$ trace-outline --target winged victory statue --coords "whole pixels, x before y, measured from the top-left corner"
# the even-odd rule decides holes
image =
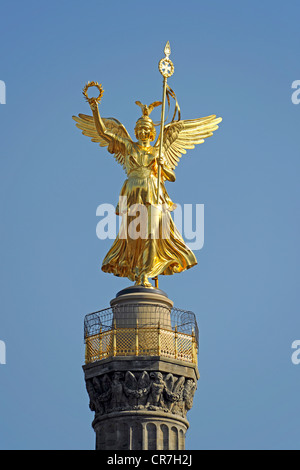
[[[176,182],[175,170],[183,155],[189,150],[202,143],[216,131],[222,119],[212,115],[197,119],[185,120],[177,119],[164,126],[164,105],[168,89],[167,80],[174,70],[173,65],[169,58],[170,52],[166,45],[165,52],[166,57],[160,62],[160,70],[164,78],[163,102],[156,101],[148,106],[138,101],[135,103],[142,109],[142,115],[137,121],[134,129],[136,140],[132,139],[123,124],[113,118],[100,117],[99,105],[103,92],[102,86],[95,82],[88,82],[83,91],[93,115],[80,114],[72,117],[83,134],[102,147],[106,147],[108,151],[124,169],[127,176],[120,193],[119,203],[116,209],[116,214],[122,217],[120,231],[103,261],[102,270],[120,277],[126,277],[137,285],[153,287],[149,279],[157,279],[159,275],[171,275],[189,269],[197,264],[196,257],[186,244],[175,225],[171,213],[177,208],[169,196],[165,187],[165,181]],[[150,116],[151,110],[162,104],[162,116],[161,129],[157,140],[155,126]],[[99,90],[99,98],[88,98],[87,91],[90,86],[96,86]],[[137,214],[139,214],[140,236],[132,233],[132,228],[137,226]]]

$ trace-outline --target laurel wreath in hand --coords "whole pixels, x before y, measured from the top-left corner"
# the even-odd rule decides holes
[[[102,85],[97,82],[91,81],[93,82],[88,82],[83,89],[83,91],[82,92],[85,98],[88,103],[94,103],[92,102],[100,103],[102,97],[104,92]],[[97,98],[89,98],[87,92],[90,87],[95,87],[99,90],[99,94]]]

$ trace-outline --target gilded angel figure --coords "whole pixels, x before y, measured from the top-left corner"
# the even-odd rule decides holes
[[[113,154],[117,162],[123,166],[127,176],[120,193],[120,202],[116,209],[116,214],[122,217],[120,232],[102,263],[102,271],[122,277],[127,277],[137,285],[153,287],[149,279],[162,275],[170,275],[184,271],[197,264],[196,257],[186,244],[174,223],[171,213],[176,207],[167,193],[165,181],[175,182],[175,169],[186,150],[193,149],[196,144],[201,144],[218,129],[218,124],[222,119],[213,115],[199,119],[174,121],[164,126],[162,155],[159,159],[159,136],[154,145],[150,144],[156,139],[156,127],[149,115],[153,109],[162,103],[156,101],[149,106],[136,102],[142,109],[142,116],[137,120],[135,128],[136,141],[132,140],[126,129],[118,120],[111,118],[101,118],[97,98],[88,99],[93,116],[82,114],[73,117],[78,128],[87,136],[102,147],[107,147],[109,153]],[[144,216],[144,224],[139,236],[133,236],[130,232],[131,224],[143,211]],[[158,163],[161,169],[161,181],[159,189],[159,200],[157,199],[158,187]],[[137,207],[147,209],[137,212]]]

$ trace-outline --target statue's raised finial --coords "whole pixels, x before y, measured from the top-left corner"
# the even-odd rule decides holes
[[[171,53],[171,50],[169,41],[168,40],[164,49],[164,50],[165,55],[168,59]]]

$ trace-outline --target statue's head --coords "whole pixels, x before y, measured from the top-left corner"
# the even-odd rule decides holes
[[[136,138],[139,140],[145,140],[150,139],[150,142],[154,140],[156,135],[156,131],[153,122],[149,116],[141,116],[136,123],[135,130],[134,128]]]
[[[149,106],[143,104],[139,101],[136,101],[136,103],[142,110],[143,115],[138,120],[135,127],[135,134],[137,139],[142,140],[146,140],[149,138],[151,142],[155,139],[156,133],[155,127],[152,120],[149,116],[153,109],[162,104],[159,101],[151,103]]]
[[[159,383],[163,381],[163,376],[161,372],[151,372],[150,375],[151,379],[152,377],[156,383]]]

